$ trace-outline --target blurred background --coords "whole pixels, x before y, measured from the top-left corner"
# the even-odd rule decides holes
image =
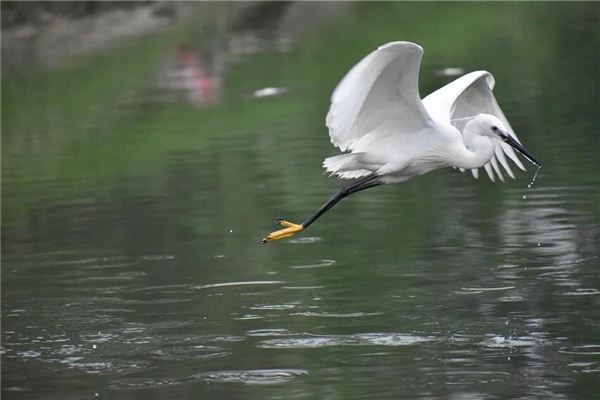
[[[600,134],[600,3],[213,2],[2,2],[2,396],[8,399],[154,398],[333,399],[363,398],[476,399],[514,398],[541,399],[591,398],[600,392],[600,281],[598,256],[600,231]],[[263,246],[256,242],[273,229],[277,215],[301,222],[343,184],[322,174],[322,158],[334,154],[324,122],[332,90],[351,66],[380,44],[395,40],[415,41],[425,49],[420,79],[422,97],[466,72],[485,68],[496,76],[496,97],[523,144],[544,164],[531,188],[534,166],[503,184],[447,169],[398,185],[377,188],[346,199],[307,231],[290,240]]]

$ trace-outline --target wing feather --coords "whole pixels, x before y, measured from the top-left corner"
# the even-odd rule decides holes
[[[484,165],[484,169],[486,172],[489,178],[492,182],[495,182],[495,178],[493,173],[492,168],[490,163],[488,163]]]
[[[423,99],[423,103],[432,118],[443,123],[449,123],[455,126],[462,133],[469,117],[482,113],[490,114],[495,116],[502,121],[509,132],[516,140],[520,142],[518,138],[498,104],[492,92],[495,82],[493,75],[486,71],[476,71],[465,75],[444,86]],[[514,179],[515,177],[506,159],[507,155],[520,169],[525,170],[523,165],[512,148],[508,144],[497,141],[493,158],[484,167],[491,181],[495,181],[494,176],[494,171],[500,180],[504,181],[498,162],[510,177]],[[476,170],[473,170],[474,175]]]
[[[398,124],[398,133],[418,131],[431,121],[422,103],[418,90],[418,77],[423,48],[411,42],[391,42],[380,47],[368,55],[352,68],[337,86],[331,98],[331,104],[326,120],[331,142],[342,151],[352,150],[354,145],[359,139],[379,126],[389,119],[401,119],[403,124]]]
[[[513,179],[515,179],[515,176],[509,164],[506,159],[504,151],[503,152],[502,147],[499,146],[495,148],[495,156],[509,176]]]
[[[500,181],[504,182],[504,178],[502,173],[500,169],[496,158],[493,156],[490,160],[491,166],[492,164],[493,169],[497,175],[500,180]]]

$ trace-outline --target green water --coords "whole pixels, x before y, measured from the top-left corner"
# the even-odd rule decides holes
[[[51,72],[28,71],[2,79],[2,397],[9,399],[151,398],[272,399],[416,398],[421,399],[592,398],[600,393],[600,279],[598,271],[600,160],[599,130],[599,3],[476,3],[352,3],[335,18],[301,37],[291,52],[248,55],[226,65],[222,103],[204,109],[154,96],[154,71],[176,43],[175,36],[162,36]],[[256,242],[273,228],[277,215],[301,222],[342,184],[321,174],[321,159],[334,153],[324,124],[330,92],[352,64],[381,43],[398,39],[415,41],[425,48],[420,83],[423,96],[452,79],[435,74],[441,68],[487,69],[496,76],[496,96],[523,143],[543,164],[533,188],[526,188],[536,169],[518,173],[517,180],[500,184],[444,169],[402,184],[371,189],[346,199],[301,235],[283,242],[261,245]],[[253,99],[247,95],[265,86],[285,86],[290,92],[275,98]]]

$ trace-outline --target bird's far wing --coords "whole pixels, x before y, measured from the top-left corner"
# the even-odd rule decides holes
[[[331,142],[342,151],[351,150],[356,141],[389,119],[398,119],[399,123],[397,129],[398,133],[417,131],[429,123],[430,119],[421,101],[418,90],[418,77],[423,48],[411,42],[392,42],[381,46],[363,59],[350,70],[335,89],[331,98],[331,104],[326,120]]]
[[[492,92],[495,82],[492,74],[486,71],[476,71],[465,75],[446,85],[427,96],[422,102],[432,118],[444,123],[450,123],[462,132],[468,120],[466,118],[482,113],[494,115],[502,121],[509,132],[518,142],[519,140],[498,104]],[[483,166],[490,179],[495,182],[494,171],[498,176],[500,180],[505,181],[498,163],[500,163],[508,175],[514,179],[514,175],[506,159],[507,155],[520,169],[525,170],[523,165],[510,145],[497,141],[495,145],[495,153],[490,162]],[[474,177],[478,178],[478,170],[473,168],[472,172]]]

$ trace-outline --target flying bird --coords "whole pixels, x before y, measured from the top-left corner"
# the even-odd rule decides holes
[[[342,179],[351,180],[350,184],[340,190],[300,225],[279,218],[279,223],[283,228],[271,233],[260,241],[264,243],[289,237],[307,228],[343,198],[357,192],[384,184],[399,183],[440,168],[453,167],[463,171],[470,170],[476,179],[479,175],[479,168],[483,167],[490,179],[495,182],[495,175],[504,182],[501,166],[510,177],[515,178],[507,157],[520,169],[525,170],[514,149],[535,165],[541,165],[522,145],[500,108],[492,92],[495,82],[491,73],[482,70],[468,73],[421,99],[418,89],[418,78],[423,49],[415,43],[398,41],[384,44],[361,60],[345,76],[333,92],[326,122],[331,142],[344,154],[327,157],[322,164],[326,171]]]

